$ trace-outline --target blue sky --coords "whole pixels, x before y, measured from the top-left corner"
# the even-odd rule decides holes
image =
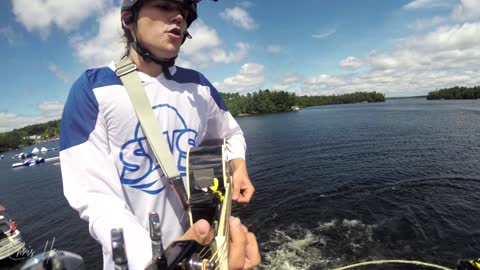
[[[290,91],[300,95],[324,95],[350,93],[357,91],[379,91],[390,97],[424,95],[433,90],[458,85],[471,86],[480,84],[480,0],[302,0],[292,1],[256,0],[220,0],[219,2],[203,1],[199,4],[199,19],[189,28],[193,38],[185,43],[177,61],[177,65],[200,70],[220,91],[245,93],[265,89]],[[59,118],[70,87],[83,70],[104,65],[119,58],[124,49],[120,37],[119,0],[10,0],[0,2],[0,53],[3,63],[0,67],[0,78],[2,82],[0,89],[0,132]]]

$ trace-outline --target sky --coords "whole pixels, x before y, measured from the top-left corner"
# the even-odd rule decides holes
[[[264,89],[287,91],[300,95],[325,95],[351,93],[357,91],[375,91],[383,93],[388,97],[399,97],[425,95],[434,90],[456,86],[480,86],[480,0],[307,0],[285,1],[263,0],[220,0],[199,2],[199,19],[192,24],[189,30],[193,38],[185,42],[176,61],[177,66],[195,69],[204,74],[220,92],[237,92],[243,94]],[[121,35],[119,0],[5,0],[0,2],[0,56],[3,60],[0,69],[0,133],[28,125],[60,119],[64,103],[71,86],[84,70],[105,65],[119,59],[124,51]]]

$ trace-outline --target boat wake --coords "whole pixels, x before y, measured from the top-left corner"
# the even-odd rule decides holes
[[[311,229],[307,229],[297,225],[293,225],[285,230],[275,230],[272,234],[269,240],[262,244],[262,249],[265,250],[264,255],[264,262],[261,266],[262,269],[281,269],[285,270],[316,269],[329,269],[340,266],[345,264],[345,262],[362,255],[365,251],[365,247],[374,242],[372,232],[375,225],[367,225],[357,220],[333,220],[326,222],[320,222],[316,228]]]

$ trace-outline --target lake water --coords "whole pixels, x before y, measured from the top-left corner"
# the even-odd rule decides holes
[[[425,261],[453,268],[459,258],[480,257],[480,130],[480,100],[444,101],[428,101],[424,99],[392,99],[384,103],[319,106],[294,112],[237,118],[246,135],[248,147],[247,156],[250,175],[257,191],[251,204],[245,209],[235,208],[234,212],[256,233],[262,252],[264,269],[328,269],[360,261],[380,259],[404,259]],[[88,269],[101,269],[101,247],[89,237],[87,225],[67,204],[62,193],[60,169],[51,162],[27,168],[11,169],[13,151],[0,161],[0,203],[4,204],[17,221],[28,248],[38,253],[51,249],[64,249],[80,254],[85,258]],[[0,263],[0,269],[18,269],[21,264],[11,260],[5,260]],[[58,141],[38,146],[57,147]],[[52,151],[47,156],[58,156],[58,151]]]

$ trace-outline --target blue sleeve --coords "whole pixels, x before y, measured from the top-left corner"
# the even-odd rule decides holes
[[[96,123],[99,110],[98,109],[98,103],[87,75],[85,71],[73,85],[67,99],[62,116],[60,134],[60,146],[61,150],[65,150],[73,146],[78,145],[88,140],[90,133],[94,130]]]

